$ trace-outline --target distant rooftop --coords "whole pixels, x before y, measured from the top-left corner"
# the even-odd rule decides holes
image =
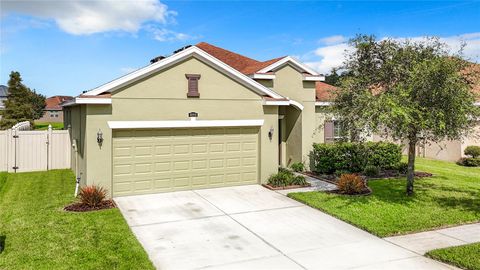
[[[4,85],[0,85],[0,97],[7,97],[8,93],[8,87]]]

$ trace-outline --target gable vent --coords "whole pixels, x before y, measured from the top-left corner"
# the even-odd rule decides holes
[[[199,74],[185,74],[186,77],[188,81],[188,88],[187,97],[198,97],[200,96],[198,86],[198,80],[200,79],[201,75]]]

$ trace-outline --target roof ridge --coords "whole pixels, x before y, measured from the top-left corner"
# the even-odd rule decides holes
[[[207,42],[200,42],[195,45],[196,46],[201,48],[201,46],[210,46],[223,51],[240,56],[246,59],[256,62],[260,63],[263,62],[246,56],[232,51],[230,50],[225,49],[211,44]]]
[[[201,49],[216,58],[244,74],[249,75],[254,73],[269,65],[274,63],[286,57],[279,57],[264,61],[260,61],[240,54],[229,50],[224,49],[206,42],[201,42],[195,45],[195,46]]]

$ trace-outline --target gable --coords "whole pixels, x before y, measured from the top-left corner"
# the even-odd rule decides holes
[[[286,65],[289,65],[296,69],[298,72],[303,73],[307,73],[311,75],[319,75],[317,72],[301,62],[290,56],[286,57],[281,59],[281,60],[273,62],[273,63],[259,70],[258,73],[265,73],[269,72],[274,71],[274,72],[280,69]]]
[[[282,96],[267,88],[228,65],[222,62],[200,49],[194,46],[192,46],[164,59],[126,75],[96,88],[83,94],[83,96],[96,96],[105,93],[111,92],[143,79],[155,73],[175,65],[190,57],[195,57],[207,63],[216,69],[223,72],[233,79],[247,87],[260,95],[264,95],[275,98],[283,98]]]
[[[166,69],[157,72],[114,91],[111,96],[114,98],[149,98],[172,99],[188,99],[193,100],[197,99],[208,100],[252,99],[259,100],[261,96],[224,73],[201,60],[196,57],[190,57]],[[188,85],[186,74],[197,74],[201,76],[198,82],[198,86],[200,98],[191,98],[187,97]]]

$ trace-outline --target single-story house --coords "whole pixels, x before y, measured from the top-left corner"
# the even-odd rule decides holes
[[[447,140],[437,143],[425,141],[418,144],[416,152],[417,152],[417,156],[448,161],[456,161],[465,156],[464,153],[465,148],[470,145],[475,145],[480,146],[480,120],[478,124],[470,134],[461,140]],[[316,82],[317,100],[317,104],[322,104],[326,106],[329,106],[333,100],[334,92],[338,89],[335,87],[322,82]],[[324,125],[325,127],[325,142],[334,141],[341,138],[340,123],[335,121],[326,121]],[[476,64],[472,64],[469,70],[472,75],[469,80],[473,87],[473,92],[479,95],[474,105],[480,106],[480,80],[478,74],[480,74],[480,65]],[[390,140],[378,134],[373,134],[368,137],[367,140],[374,141],[379,141]],[[405,143],[404,146],[403,153],[408,154],[408,147]]]
[[[8,87],[4,85],[0,85],[0,110],[4,110],[4,103],[6,99],[7,101],[8,93]]]
[[[39,119],[35,121],[40,122],[54,122],[63,123],[64,121],[63,108],[60,104],[73,98],[74,97],[68,96],[53,96],[46,99],[45,102],[44,115]]]
[[[295,162],[307,161],[313,142],[324,142],[323,122],[325,118],[322,108],[327,104],[317,98],[316,82],[324,81],[324,76],[289,55],[265,61],[258,61],[203,42],[192,46],[184,47],[168,57],[157,57],[147,66],[82,94],[64,103],[64,125],[70,128],[73,146],[72,167],[83,185],[94,184],[102,186],[109,190],[111,196],[120,196],[259,183],[264,183],[270,175],[277,172],[278,166],[287,166]],[[327,124],[329,133],[333,132],[334,125]]]

